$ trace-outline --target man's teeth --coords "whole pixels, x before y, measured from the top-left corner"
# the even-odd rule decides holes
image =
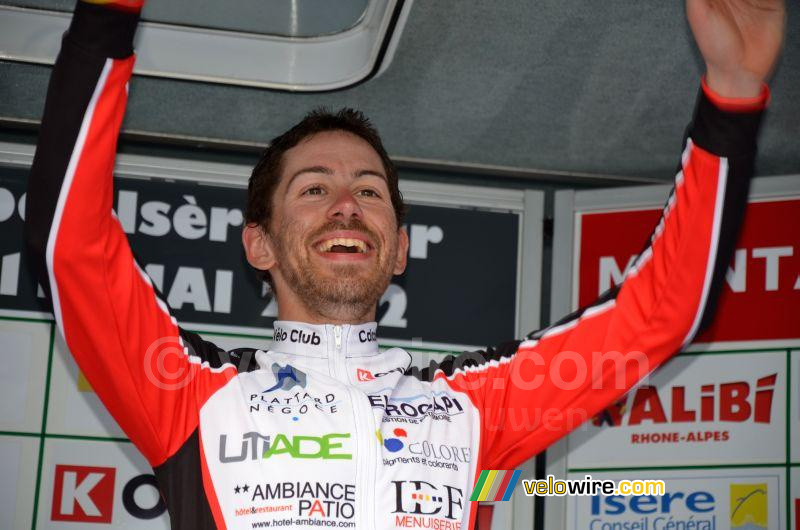
[[[365,253],[368,251],[366,243],[360,239],[340,238],[332,238],[320,243],[318,249],[323,252],[330,252],[334,246],[351,247],[355,248],[358,253]]]

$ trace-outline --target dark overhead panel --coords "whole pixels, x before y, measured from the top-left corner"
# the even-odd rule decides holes
[[[555,0],[490,2],[474,0],[417,0],[412,3],[390,67],[368,81],[340,90],[312,94],[138,76],[133,80],[125,130],[160,140],[229,143],[257,148],[296,122],[306,112],[317,105],[358,107],[366,112],[381,130],[390,153],[402,162],[422,167],[448,167],[466,171],[568,181],[575,174],[604,183],[607,175],[642,181],[671,179],[678,161],[683,133],[692,113],[703,67],[685,20],[683,2],[656,2]],[[773,96],[760,141],[759,175],[800,174],[800,3],[789,0],[786,48],[772,85]],[[47,66],[7,62],[0,64],[0,117],[10,122],[37,122],[41,113],[49,71]],[[233,21],[237,20],[236,2],[225,1]],[[159,0],[159,10],[174,0]]]

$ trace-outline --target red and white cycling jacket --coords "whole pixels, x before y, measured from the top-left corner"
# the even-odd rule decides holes
[[[138,15],[80,2],[52,75],[28,196],[26,238],[39,263],[42,282],[51,297],[58,326],[78,364],[113,416],[154,468],[174,528],[338,527],[467,529],[474,525],[476,510],[468,498],[481,469],[513,469],[618,398],[644,374],[636,361],[619,369],[596,354],[642,352],[647,373],[685,346],[710,318],[746,202],[758,126],[766,97],[741,109],[703,89],[674,186],[658,225],[620,288],[612,290],[594,304],[523,340],[448,359],[424,370],[409,369],[410,355],[401,349],[378,350],[375,323],[346,326],[275,322],[274,341],[263,350],[243,349],[226,351],[180,328],[133,255],[112,207],[112,169],[134,58],[131,45]],[[185,373],[179,384],[160,379],[158,373]]]

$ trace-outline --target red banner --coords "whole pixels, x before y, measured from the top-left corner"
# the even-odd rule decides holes
[[[729,270],[713,325],[697,338],[695,342],[740,341],[800,338],[800,200],[765,201],[748,204],[744,223]],[[607,288],[620,282],[626,269],[635,255],[643,249],[646,241],[661,213],[661,209],[580,214],[579,279],[578,289],[580,306],[590,303]]]

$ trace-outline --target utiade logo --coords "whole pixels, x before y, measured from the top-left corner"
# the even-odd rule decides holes
[[[344,449],[344,445],[350,437],[350,433],[332,433],[319,436],[303,435],[289,435],[283,434],[265,435],[255,432],[249,432],[241,435],[241,442],[229,441],[226,434],[220,435],[219,444],[219,461],[224,464],[282,457],[297,459],[352,460],[352,454]]]

